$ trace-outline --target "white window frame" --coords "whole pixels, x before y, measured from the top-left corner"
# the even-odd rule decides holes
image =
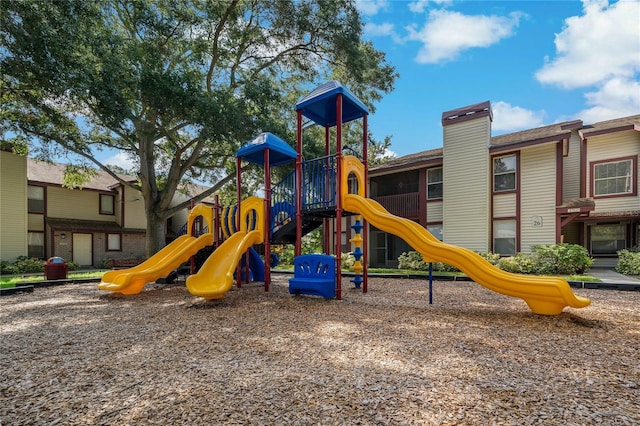
[[[633,195],[635,191],[636,172],[637,164],[635,157],[627,157],[625,158],[615,159],[610,161],[592,162],[591,172],[592,170],[592,189],[594,197],[600,197],[623,196]],[[599,168],[604,167],[610,168],[610,166],[615,165],[616,170],[621,163],[628,163],[627,171],[626,175],[618,175],[597,177]],[[598,183],[616,181],[616,188],[617,186],[617,182],[623,179],[625,188],[623,191],[611,192],[598,192]]]

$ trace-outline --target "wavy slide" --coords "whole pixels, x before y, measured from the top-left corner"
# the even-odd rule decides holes
[[[201,297],[208,300],[213,299],[220,299],[233,285],[233,275],[242,257],[251,246],[262,243],[264,234],[261,229],[247,232],[242,231],[234,233],[217,248],[209,257],[200,269],[197,274],[187,277],[186,286],[189,292],[193,295]]]
[[[101,283],[98,286],[99,289],[112,291],[127,295],[131,295],[140,293],[146,284],[154,281],[161,277],[166,276],[187,260],[201,249],[213,244],[213,234],[209,233],[196,237],[185,235],[179,237],[141,264],[132,268],[108,272],[103,275]]]
[[[454,266],[464,272],[477,283],[495,292],[523,299],[534,313],[546,315],[559,315],[565,307],[581,308],[590,305],[590,299],[575,296],[566,280],[554,277],[537,277],[505,272],[495,267],[476,253],[468,249],[444,243],[433,236],[422,226],[410,220],[393,215],[377,202],[362,196],[364,177],[364,167],[358,159],[352,156],[345,156],[343,160],[341,191],[344,209],[363,216],[371,224],[379,229],[396,235],[403,239],[426,259],[430,261],[440,261]],[[349,193],[347,178],[352,172],[358,180],[359,195]]]

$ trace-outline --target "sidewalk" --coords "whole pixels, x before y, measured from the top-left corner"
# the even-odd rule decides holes
[[[611,269],[601,268],[593,268],[588,271],[588,274],[594,276],[602,281],[599,283],[595,283],[583,282],[584,288],[591,288],[612,289],[636,291],[640,291],[640,280],[632,277],[621,274]]]

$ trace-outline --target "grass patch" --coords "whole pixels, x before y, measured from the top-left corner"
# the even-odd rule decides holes
[[[40,282],[45,280],[44,274],[35,274],[33,275],[17,275],[0,277],[0,288],[11,288],[18,284],[30,283],[35,282]],[[71,272],[68,275],[68,279],[94,279],[101,278],[106,271],[103,270],[99,271],[93,271]]]

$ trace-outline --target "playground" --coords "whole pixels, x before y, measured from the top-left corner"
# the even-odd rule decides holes
[[[522,300],[501,295],[469,282],[434,282],[434,304],[428,305],[428,283],[424,280],[370,278],[368,294],[349,288],[346,276],[342,301],[288,294],[288,274],[274,274],[269,293],[258,282],[231,289],[222,299],[206,301],[189,293],[183,282],[172,285],[148,284],[140,295],[126,296],[100,291],[91,283],[38,288],[34,293],[0,298],[0,353],[3,359],[0,386],[0,424],[360,424],[369,425],[586,424],[623,425],[640,423],[640,312],[640,292],[579,289],[575,292],[594,301],[588,309],[567,309],[557,317],[532,314]]]

